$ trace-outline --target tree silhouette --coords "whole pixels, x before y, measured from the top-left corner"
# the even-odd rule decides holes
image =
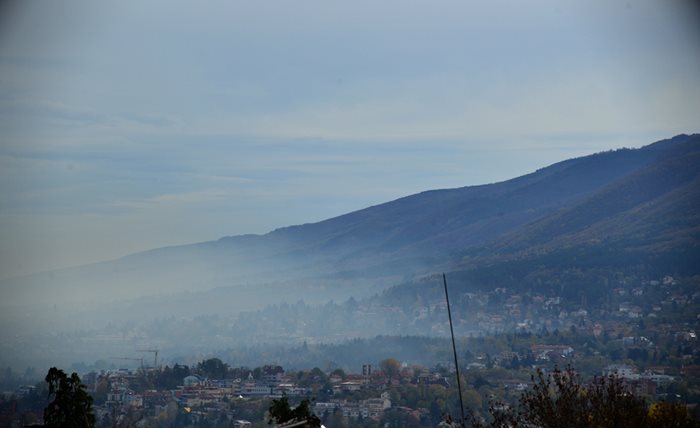
[[[643,399],[631,393],[620,378],[614,375],[595,378],[589,385],[583,385],[574,369],[568,366],[565,370],[556,369],[546,377],[543,372],[538,370],[534,386],[522,395],[519,401],[519,408],[515,410],[501,403],[491,403],[490,410],[493,420],[489,425],[484,425],[472,417],[473,427],[535,427],[548,428],[569,427],[573,428],[604,427],[633,427],[637,428],[686,427],[698,427],[697,423],[690,418],[684,405],[666,403],[652,405],[649,409]]]
[[[211,358],[198,363],[197,368],[198,371],[207,377],[213,379],[225,379],[228,368],[227,364],[223,363],[219,358]]]
[[[46,427],[82,428],[95,426],[95,417],[92,413],[92,397],[86,392],[86,388],[81,382],[79,376],[73,372],[69,378],[62,370],[52,367],[48,372],[44,380],[48,383],[49,389],[48,398],[50,402],[44,410],[44,422]]]
[[[304,399],[295,409],[291,409],[287,396],[284,396],[279,399],[274,399],[268,410],[269,414],[269,422],[270,424],[274,423],[280,425],[293,421],[304,421],[307,423],[303,426],[314,427],[321,427],[320,419],[311,413],[310,406],[310,402],[308,399]]]

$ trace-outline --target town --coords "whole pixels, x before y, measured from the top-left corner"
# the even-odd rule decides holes
[[[134,355],[72,365],[93,397],[98,426],[130,426],[138,422],[150,426],[266,426],[271,400],[287,397],[293,404],[310,398],[312,411],[328,426],[434,426],[459,408],[455,369],[445,331],[444,301],[418,296],[415,301],[394,301],[388,296],[312,309],[304,304],[277,306],[245,315],[250,331],[261,335],[297,337],[296,344],[261,345],[242,349],[231,348],[196,361],[168,357],[179,349],[168,346],[167,327],[157,349],[145,348],[142,341],[147,329],[132,325],[122,335],[123,344],[133,345]],[[620,282],[596,309],[587,308],[585,300],[572,301],[568,296],[536,294],[499,288],[486,292],[471,290],[457,295],[454,310],[464,401],[472,415],[485,419],[494,401],[514,405],[521,393],[531,388],[535,371],[551,372],[557,367],[574,367],[584,380],[613,374],[623,379],[630,391],[650,402],[667,401],[685,404],[697,418],[700,399],[700,345],[697,336],[700,295],[695,280],[665,276],[657,280]],[[8,369],[0,376],[4,390],[1,425],[27,424],[40,419],[46,396],[40,383],[19,383],[30,380]],[[332,330],[357,329],[357,323],[376,321],[371,314],[385,313],[384,326],[394,323],[411,335],[385,335],[328,343],[310,334],[331,326]],[[226,331],[223,318],[198,318],[189,328],[200,330],[198,345],[215,336],[210,333]],[[291,322],[281,323],[268,314],[275,311]],[[325,317],[326,323],[315,323],[313,316]],[[245,329],[240,329],[239,340],[245,342]]]

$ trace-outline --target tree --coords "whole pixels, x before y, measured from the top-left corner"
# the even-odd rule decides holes
[[[340,368],[336,368],[331,374],[333,376],[337,376],[344,380],[345,380],[347,376],[344,370]]]
[[[653,428],[669,426],[688,427],[697,426],[687,415],[687,411],[684,406],[666,403],[653,405],[648,410],[645,401],[631,393],[620,378],[614,375],[596,378],[589,385],[583,385],[573,368],[569,367],[565,370],[555,369],[552,374],[546,376],[538,370],[533,388],[522,395],[519,401],[519,409],[515,410],[502,403],[492,403],[489,410],[494,420],[487,427],[528,427],[535,426],[543,428],[570,427],[574,428],[595,427],[618,427]],[[472,423],[474,427],[485,427],[473,416]],[[678,421],[677,425],[667,425],[668,420]]]
[[[224,379],[228,370],[228,366],[224,363],[218,358],[213,358],[205,360],[197,364],[197,370],[204,375],[209,378],[214,379]]]
[[[45,378],[49,388],[48,397],[50,401],[44,411],[44,418],[45,426],[50,427],[65,427],[74,428],[95,427],[95,417],[92,413],[92,397],[86,392],[86,388],[81,382],[77,373],[72,373],[69,378],[62,370],[52,367],[48,372]]]
[[[699,423],[690,416],[686,407],[682,405],[665,402],[659,402],[651,405],[648,413],[651,427],[685,428],[698,427]]]
[[[304,420],[308,423],[304,426],[315,427],[321,427],[320,419],[311,413],[310,406],[310,400],[304,399],[295,409],[291,409],[287,396],[284,396],[279,399],[274,399],[268,410],[269,416],[269,423],[272,424],[273,422],[279,425],[292,421],[300,421]]]
[[[291,408],[289,404],[288,397],[284,396],[279,399],[273,399],[272,403],[268,410],[270,419],[270,423],[274,422],[278,424],[281,424],[291,420],[295,417],[294,411]]]
[[[393,358],[388,358],[381,361],[380,366],[385,375],[389,378],[392,378],[399,375],[401,364],[397,359]]]

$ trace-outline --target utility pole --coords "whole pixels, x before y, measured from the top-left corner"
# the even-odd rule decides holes
[[[461,383],[459,371],[459,367],[457,357],[456,349],[451,312],[448,293],[447,285],[445,273],[443,271],[443,281],[445,294],[449,320],[452,343],[453,351],[457,380],[458,389],[460,401],[461,419],[460,426],[465,427],[465,420],[463,400],[461,387]]]

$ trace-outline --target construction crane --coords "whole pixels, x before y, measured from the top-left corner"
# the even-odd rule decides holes
[[[154,353],[154,368],[156,368],[158,367],[157,363],[158,359],[158,354],[159,350],[157,349],[144,349],[142,350],[137,350],[137,352],[150,352]]]

